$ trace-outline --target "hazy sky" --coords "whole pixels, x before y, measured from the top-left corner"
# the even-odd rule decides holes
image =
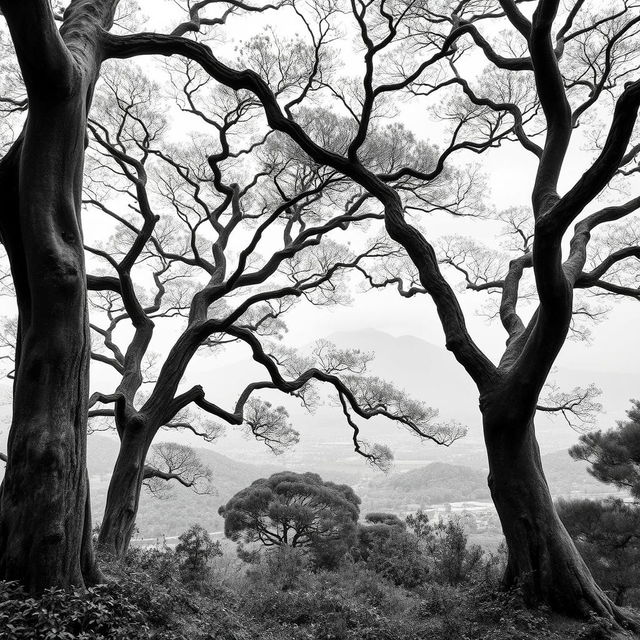
[[[424,295],[409,300],[402,298],[393,290],[361,293],[356,285],[353,295],[353,304],[343,307],[319,308],[301,304],[288,315],[288,344],[302,346],[336,331],[373,328],[398,336],[413,335],[443,347],[443,333],[432,302]],[[617,303],[607,320],[593,328],[593,343],[568,342],[558,360],[558,364],[566,368],[596,371],[638,372],[640,304],[632,302]],[[533,157],[511,144],[481,157],[482,167],[488,178],[489,202],[497,208],[528,205],[535,168]],[[506,335],[498,322],[489,323],[483,318],[475,315],[484,294],[463,293],[460,297],[473,336],[494,360],[499,359]],[[442,215],[419,221],[430,239],[449,233],[471,234],[489,244],[499,243],[496,224],[456,220]],[[402,112],[407,124],[418,136],[435,144],[442,144],[442,131],[414,105],[403,105]],[[563,177],[562,188],[570,186],[583,169],[588,156],[581,148],[581,141],[577,139],[567,162],[568,170]],[[172,16],[177,16],[175,5],[170,2],[155,3],[141,2],[143,9],[153,18],[151,25],[166,24]],[[232,18],[228,31],[245,37],[258,29],[260,18]],[[278,12],[278,33],[304,33],[290,12]],[[230,361],[243,357],[236,350],[231,350],[223,357]],[[99,384],[103,375],[97,367],[93,379]],[[234,43],[219,45],[227,52],[232,51]],[[358,63],[359,58],[355,56],[348,61],[350,66]],[[164,340],[160,331],[160,342]]]
[[[414,335],[437,345],[443,345],[443,333],[433,305],[425,295],[408,300],[400,297],[393,291],[360,293],[355,287],[353,304],[347,307],[317,308],[300,305],[288,316],[289,333],[286,340],[293,344],[304,345],[323,335],[342,329],[374,328],[396,335]],[[640,303],[631,301],[617,302],[606,320],[593,327],[591,344],[568,341],[557,361],[560,365],[571,369],[635,372],[640,370],[637,356],[640,352]],[[481,157],[482,168],[488,178],[489,203],[498,209],[516,206],[528,206],[536,165],[535,158],[515,144],[508,144]],[[485,294],[468,292],[459,296],[474,337],[495,360],[500,357],[506,336],[498,321],[490,323],[475,314]],[[502,240],[495,235],[499,228],[494,224],[476,223],[444,216],[436,216],[420,221],[429,239],[446,234],[472,235],[490,245],[495,245]],[[444,143],[442,127],[425,115],[423,108],[415,102],[400,105],[401,116],[409,127],[421,138],[438,145]],[[577,133],[572,144],[560,185],[561,189],[568,189],[581,174],[592,156],[584,150],[584,141]],[[220,43],[221,50],[229,51],[238,40],[259,31],[270,14],[258,16],[231,18],[226,29],[227,45]],[[292,11],[277,12],[277,31],[279,35],[305,35],[304,28]],[[142,2],[142,6],[156,25],[178,17],[174,3],[166,2],[164,11],[150,11],[150,4]],[[344,46],[343,63],[352,73],[361,62],[360,55],[349,54]],[[479,157],[471,154],[455,158],[477,162]],[[346,15],[343,30],[348,31]]]

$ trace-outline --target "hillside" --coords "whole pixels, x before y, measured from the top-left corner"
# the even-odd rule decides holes
[[[174,489],[172,499],[160,500],[143,491],[137,522],[140,537],[176,536],[195,522],[200,522],[210,531],[220,531],[224,525],[217,511],[231,496],[259,477],[264,477],[283,469],[285,465],[265,465],[237,461],[209,449],[199,448],[198,453],[203,461],[211,467],[217,493],[213,495],[198,495],[178,484]],[[490,502],[490,496],[487,484],[487,470],[440,462],[434,462],[405,472],[386,475],[376,474],[351,483],[362,500],[362,513],[374,511],[388,511],[400,514],[437,504],[475,501]],[[598,482],[587,473],[585,463],[572,461],[565,449],[543,456],[543,463],[554,496],[597,496],[611,493],[610,488]],[[101,522],[111,469],[117,453],[117,440],[101,435],[92,435],[89,439],[88,454],[94,522]],[[345,481],[332,474],[324,473],[326,479]],[[321,464],[304,469],[319,471]]]
[[[402,512],[448,502],[490,500],[485,472],[464,466],[435,462],[420,468],[372,481],[363,486],[358,487],[357,491],[363,502],[363,512],[378,511]]]
[[[431,505],[455,502],[478,501],[490,501],[491,497],[487,483],[487,471],[465,466],[435,462],[419,468],[362,483],[356,489],[363,501],[363,512],[372,511],[388,511],[402,513]],[[587,464],[582,461],[573,461],[565,449],[543,456],[543,464],[553,497],[598,497],[615,493],[612,488],[597,481],[587,473]]]
[[[213,483],[217,492],[213,495],[198,495],[176,483],[171,499],[164,500],[157,499],[143,490],[136,523],[141,537],[149,538],[164,535],[177,535],[194,523],[199,522],[210,531],[222,529],[222,518],[217,514],[219,506],[227,502],[230,497],[259,477],[268,476],[282,469],[282,467],[265,465],[255,465],[236,461],[209,449],[202,449],[197,450],[200,457],[213,471]],[[91,485],[93,520],[95,524],[101,521],[106,499],[109,480],[118,451],[118,442],[113,438],[98,434],[94,434],[88,438],[88,463]]]

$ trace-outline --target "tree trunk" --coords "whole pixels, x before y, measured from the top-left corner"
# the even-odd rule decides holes
[[[117,557],[126,555],[134,530],[144,475],[145,461],[150,444],[146,436],[146,430],[139,425],[135,426],[128,425],[121,432],[121,443],[119,453],[109,486],[103,521],[100,528],[98,543],[101,549]]]
[[[569,535],[557,515],[543,471],[532,419],[522,426],[494,420],[488,421],[485,415],[484,428],[490,469],[489,486],[502,526],[508,549],[508,562],[504,578],[505,587],[520,586],[528,605],[546,604],[555,611],[575,617],[585,618],[594,613],[619,622],[626,621],[622,614],[595,582]]]
[[[86,108],[85,96],[80,93],[31,104],[14,178],[19,179],[18,202],[3,202],[1,229],[8,250],[17,293],[19,324],[12,422],[8,442],[8,461],[0,499],[0,578],[21,581],[29,591],[37,592],[51,586],[82,586],[98,576],[93,562],[86,467],[86,431],[90,349],[83,245],[80,224],[81,195],[84,154]]]

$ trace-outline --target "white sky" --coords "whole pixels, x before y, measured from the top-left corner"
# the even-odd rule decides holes
[[[353,304],[345,307],[318,308],[300,303],[287,317],[288,332],[287,344],[302,346],[334,331],[373,328],[395,335],[414,335],[434,344],[443,345],[443,333],[432,302],[425,295],[408,300],[400,297],[392,290],[362,293],[354,286]],[[606,320],[593,328],[592,343],[567,342],[557,363],[570,369],[636,372],[639,368],[634,354],[640,353],[640,335],[636,329],[640,320],[640,304],[628,301],[617,302]],[[534,157],[513,143],[481,156],[482,169],[488,175],[489,201],[496,209],[528,204],[536,165]],[[232,56],[235,47],[242,41],[257,33],[277,15],[277,33],[288,37],[305,34],[304,28],[291,10],[230,18],[213,50],[219,55]],[[459,295],[473,336],[495,361],[499,358],[504,345],[505,335],[498,321],[490,323],[475,314],[485,295],[470,292]],[[470,234],[490,245],[499,241],[495,236],[497,228],[495,224],[456,219],[446,216],[435,216],[420,222],[430,238],[451,233]],[[421,138],[437,144],[444,142],[441,127],[427,116],[419,104],[409,103],[401,106],[402,117],[408,126]],[[162,30],[182,19],[183,14],[172,0],[140,2],[143,11],[149,19],[148,27]],[[581,140],[577,135],[565,165],[561,188],[568,188],[584,169],[590,157],[581,148]],[[354,73],[361,60],[361,55],[351,53],[343,46],[343,61],[345,68]],[[235,359],[235,351],[221,357]],[[472,155],[469,160],[478,162],[478,156]]]
[[[355,289],[353,305],[343,307],[321,308],[300,305],[286,317],[289,329],[287,343],[294,346],[302,346],[335,331],[374,328],[396,336],[413,335],[437,345],[443,345],[443,333],[433,305],[425,295],[407,301],[392,290],[362,294]],[[570,342],[564,347],[557,364],[570,369],[635,372],[639,371],[640,334],[637,330],[640,319],[640,303],[623,302],[616,305],[608,319],[593,329],[593,344]],[[481,157],[483,169],[489,177],[490,202],[498,208],[528,204],[535,167],[533,157],[511,145]],[[498,359],[504,344],[505,335],[498,323],[488,324],[484,318],[474,316],[483,294],[467,293],[460,297],[473,336],[494,360]],[[495,226],[440,217],[423,222],[422,227],[436,235],[455,232],[465,234],[472,232],[488,243],[495,242]],[[407,107],[403,111],[409,119],[407,123],[420,137],[438,143],[442,135],[434,123],[421,117],[415,107]],[[581,141],[577,140],[569,156],[562,186],[567,188],[580,174],[586,156],[579,148]],[[178,14],[173,3],[163,1],[161,11],[155,1],[142,3],[143,10],[152,16],[151,25],[166,23]],[[263,17],[231,18],[229,32],[245,37],[258,29]],[[291,14],[278,13],[278,33],[304,32],[291,18]],[[225,51],[230,51],[235,43],[221,45]],[[358,57],[348,60],[348,65],[357,64]],[[101,379],[99,371],[94,379]],[[236,358],[234,353],[225,357]]]

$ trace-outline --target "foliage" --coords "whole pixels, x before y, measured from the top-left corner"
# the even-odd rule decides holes
[[[211,558],[222,555],[222,551],[220,542],[212,540],[208,532],[200,525],[196,523],[179,536],[179,543],[176,547],[175,551],[181,562],[181,567],[188,575],[195,576],[203,574],[206,570],[207,564]]]
[[[407,596],[363,566],[346,564],[336,571],[309,571],[304,564],[296,564],[298,549],[267,552],[261,562],[248,573],[248,580],[242,606],[253,615],[290,632],[294,638],[322,639],[339,638],[349,639],[362,638],[366,639],[412,637],[411,628],[415,623],[415,615],[407,615],[415,603],[411,603]]]
[[[393,514],[377,513],[368,514],[358,529],[358,543],[352,554],[355,559],[365,563],[368,567],[400,587],[415,588],[429,581],[454,585],[470,580],[484,567],[486,576],[491,570],[489,563],[494,561],[490,555],[484,564],[482,549],[476,545],[469,547],[461,518],[431,523],[424,512],[419,511],[415,514],[410,514],[404,523]]]
[[[640,499],[640,401],[633,400],[633,406],[627,413],[629,420],[625,422],[618,422],[618,427],[604,432],[599,430],[582,435],[578,444],[572,447],[569,452],[574,459],[585,460],[591,465],[588,471],[599,480],[623,489],[628,489],[634,497]]]
[[[434,569],[440,581],[450,584],[458,584],[469,579],[481,565],[483,554],[482,549],[477,545],[467,546],[467,538],[462,523],[459,519],[450,519],[446,522],[441,521],[430,526],[428,533],[424,536],[428,554],[433,558]]]
[[[621,605],[625,604],[625,597],[630,590],[640,588],[640,574],[638,570],[640,563],[640,508],[635,505],[625,504],[621,499],[612,499],[601,501],[583,499],[570,501],[559,501],[556,506],[558,513],[589,567],[594,577],[603,588],[610,592],[616,604]]]
[[[0,582],[0,626],[2,638],[6,640],[65,640],[75,638],[90,640],[144,640],[159,637],[170,639],[176,637],[168,634],[157,636],[149,627],[146,615],[138,604],[130,599],[119,587],[101,585],[84,591],[78,590],[68,591],[52,588],[47,590],[39,597],[29,597],[16,582]]]
[[[264,637],[292,640],[421,640],[428,637],[437,640],[576,640],[600,626],[600,621],[585,625],[550,620],[546,609],[532,610],[526,607],[518,591],[503,592],[498,589],[498,582],[482,580],[464,585],[448,585],[435,574],[429,577],[440,581],[428,581],[420,590],[406,590],[385,579],[363,563],[344,563],[335,571],[310,571],[307,565],[296,563],[295,550],[280,550],[265,554],[260,563],[249,571],[246,579],[234,586],[243,594],[238,603],[238,609],[262,621],[265,627]]]
[[[120,585],[120,589],[127,599],[144,611],[150,623],[159,628],[173,628],[173,621],[180,611],[190,600],[190,596],[182,580],[183,574],[178,556],[169,549],[134,549],[129,551],[123,561],[114,560],[113,555],[101,560],[106,574]]]
[[[218,512],[225,518],[225,535],[233,541],[259,542],[268,547],[287,545],[306,549],[312,556],[317,566],[334,566],[355,542],[356,530],[360,500],[349,486],[323,481],[318,474],[308,473],[281,472],[264,479],[257,480],[231,498]]]
[[[459,585],[444,584],[434,572],[419,589],[408,590],[395,585],[362,562],[343,562],[336,571],[315,570],[303,549],[285,546],[269,549],[245,572],[227,574],[224,578],[208,573],[205,588],[189,580],[183,582],[179,555],[170,550],[131,550],[123,562],[104,562],[105,571],[122,586],[93,588],[86,596],[57,592],[64,601],[56,604],[79,619],[86,619],[79,612],[101,610],[109,620],[108,635],[102,635],[93,628],[84,635],[68,635],[65,626],[56,627],[56,635],[35,635],[30,628],[22,635],[6,636],[10,640],[61,638],[156,640],[339,640],[451,640],[590,640],[610,638],[610,630],[602,620],[580,623],[551,619],[545,609],[532,610],[525,607],[518,591],[500,592],[496,575]],[[0,625],[4,624],[7,614],[14,625],[21,622],[27,597],[12,586],[10,608],[6,602],[6,587],[4,582],[0,606]],[[124,625],[121,613],[128,610],[135,613],[136,626],[127,628],[125,635],[116,635]],[[213,558],[212,567],[224,559]]]
[[[145,464],[143,485],[155,498],[166,499],[173,497],[173,480],[199,494],[209,494],[215,492],[212,483],[212,470],[202,461],[197,453],[192,447],[172,442],[163,442],[152,445],[151,449]]]
[[[392,514],[372,513],[365,517],[366,523],[358,526],[358,543],[354,551],[355,558],[365,563],[371,569],[397,585],[409,588],[418,586],[427,579],[429,572],[429,562],[421,547],[419,538],[414,534],[407,531],[406,524]]]

